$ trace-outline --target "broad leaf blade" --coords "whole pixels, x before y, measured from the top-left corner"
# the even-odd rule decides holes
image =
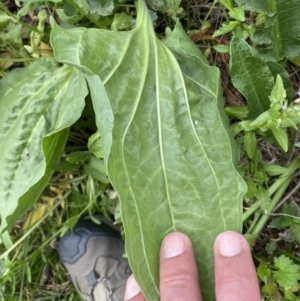
[[[45,172],[42,178],[35,184],[24,194],[19,198],[18,204],[16,208],[13,213],[9,215],[6,219],[7,225],[7,229],[11,229],[16,223],[30,208],[37,200],[40,196],[42,192],[49,182],[54,171],[52,167],[59,161],[62,155],[69,132],[67,129],[61,131],[43,139],[43,147],[44,153],[46,160],[46,167]]]
[[[164,236],[173,231],[182,231],[190,236],[194,244],[202,284],[204,300],[214,300],[214,284],[212,251],[214,238],[225,229],[240,231],[242,208],[241,201],[245,188],[244,183],[234,168],[233,148],[224,119],[220,117],[223,113],[219,76],[219,72],[214,68],[210,68],[195,46],[188,45],[187,50],[170,46],[171,51],[156,38],[146,7],[141,0],[138,4],[138,16],[136,28],[130,32],[111,32],[95,29],[79,29],[65,30],[55,25],[50,38],[57,60],[77,66],[87,73],[92,72],[99,76],[105,86],[114,117],[112,132],[112,143],[108,161],[108,175],[120,197],[126,236],[126,249],[132,269],[147,299],[152,301],[159,300],[158,283],[158,269],[160,245]],[[169,33],[174,39],[189,43],[189,39],[177,28],[173,33]],[[95,74],[88,84],[96,91],[97,80]],[[66,50],[64,46],[66,42],[71,46]],[[101,119],[100,112],[96,110],[96,115]]]
[[[260,52],[266,60],[274,60],[278,61],[285,57],[292,59],[300,55],[300,39],[299,41],[300,30],[299,16],[300,12],[300,4],[299,0],[289,0],[288,2],[285,0],[250,0],[252,1],[244,0],[236,0],[237,3],[241,5],[246,9],[252,10],[265,13],[266,23],[264,29],[256,31],[255,35],[257,38],[259,43],[264,44],[271,44],[270,47],[264,49]]]
[[[59,67],[53,58],[45,58],[36,61],[29,66],[25,68],[15,70],[0,82],[0,147],[1,151],[0,162],[0,211],[2,222],[1,228],[6,228],[6,218],[14,212],[18,204],[19,198],[44,176],[46,168],[45,151],[42,147],[43,138],[56,133],[72,125],[80,116],[84,106],[84,98],[87,94],[87,90],[83,75],[73,67],[67,66]]]
[[[262,113],[269,109],[270,105],[269,97],[271,93],[274,83],[274,79],[267,64],[262,60],[253,56],[249,45],[242,39],[234,37],[231,42],[230,50],[231,56],[231,77],[234,85],[247,100],[249,112],[248,118],[254,119]]]

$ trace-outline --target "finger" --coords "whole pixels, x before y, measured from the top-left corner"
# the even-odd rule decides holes
[[[160,253],[160,289],[161,301],[180,301],[184,300],[195,301],[202,301],[199,285],[197,268],[195,260],[191,241],[186,235],[179,233],[171,233],[164,238]]]
[[[260,292],[255,267],[253,262],[249,245],[246,239],[242,235],[235,232],[228,231],[223,233],[217,237],[214,246],[215,267],[216,297],[217,301],[261,301]]]
[[[133,275],[131,275],[127,280],[126,288],[125,292],[125,296],[124,301],[146,301],[146,300],[142,294],[140,289]]]

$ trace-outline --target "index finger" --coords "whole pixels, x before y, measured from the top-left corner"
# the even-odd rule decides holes
[[[199,284],[197,268],[192,245],[190,239],[184,234],[175,232],[168,235],[164,238],[160,254],[160,289],[161,301],[180,301],[184,300],[195,301],[202,301]]]

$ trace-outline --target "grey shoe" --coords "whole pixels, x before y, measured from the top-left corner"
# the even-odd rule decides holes
[[[119,232],[106,224],[102,222],[100,226],[88,219],[81,219],[71,231],[61,238],[58,249],[60,259],[68,271],[74,284],[84,301],[123,301],[124,299],[126,281],[131,273],[127,259],[122,256],[124,253],[124,245]]]

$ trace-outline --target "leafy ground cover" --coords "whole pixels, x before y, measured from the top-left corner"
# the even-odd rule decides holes
[[[101,212],[124,228],[127,256],[141,286],[149,300],[158,300],[157,275],[158,250],[162,237],[170,231],[179,230],[188,234],[193,240],[198,258],[205,259],[197,262],[207,288],[204,299],[213,301],[213,284],[211,247],[215,236],[225,229],[243,231],[252,247],[261,286],[263,300],[300,300],[300,265],[299,254],[300,232],[299,182],[300,114],[299,70],[300,60],[300,3],[296,0],[252,1],[237,0],[165,2],[154,1],[133,3],[128,1],[58,0],[48,2],[28,0],[22,2],[4,1],[0,3],[0,167],[0,212],[1,216],[0,295],[3,300],[79,300],[58,258],[56,250],[59,237],[74,225],[80,216]]]

